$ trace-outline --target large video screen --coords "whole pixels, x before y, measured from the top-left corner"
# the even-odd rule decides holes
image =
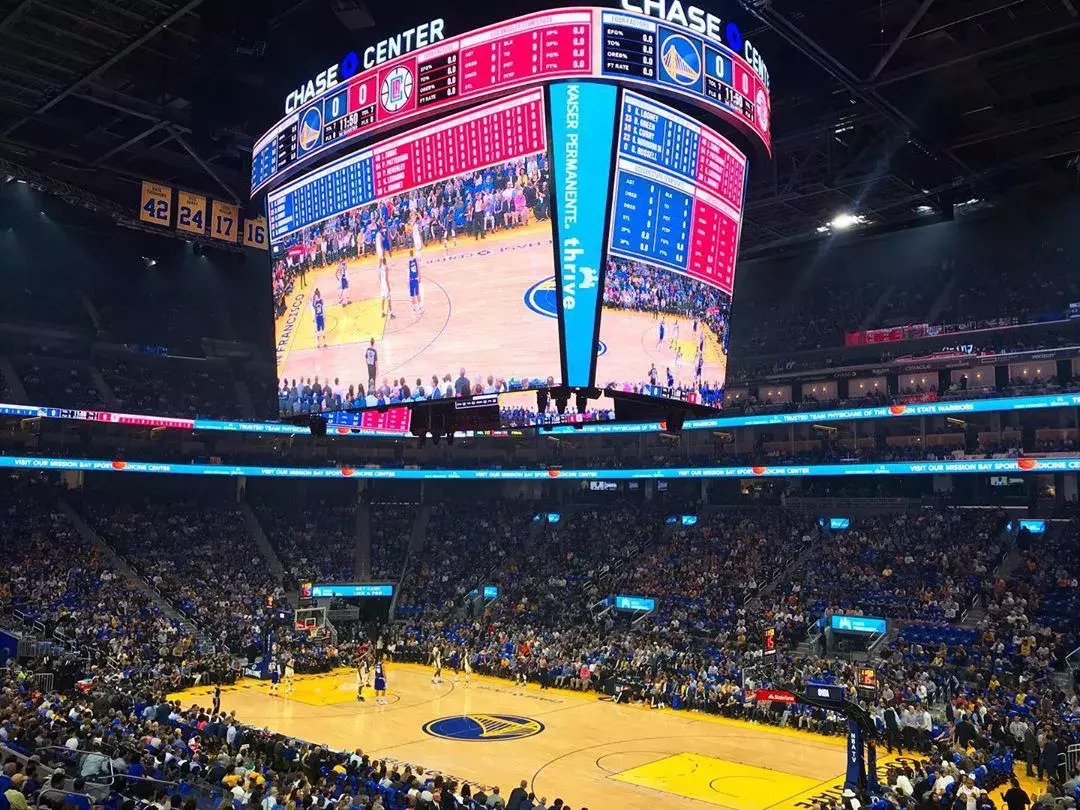
[[[636,93],[624,92],[621,106],[599,333],[596,384],[609,390],[683,400],[706,405],[719,405],[726,379],[729,319],[747,170],[747,158],[726,139],[692,119]]]
[[[276,327],[277,368],[284,412],[327,410],[326,386],[342,408],[360,408],[479,394],[523,391],[561,383],[550,200],[550,166],[543,90],[536,88],[368,147],[311,173],[268,195]]]

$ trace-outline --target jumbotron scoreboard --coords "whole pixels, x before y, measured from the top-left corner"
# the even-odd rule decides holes
[[[400,37],[388,41],[384,58],[415,42],[416,51],[362,69],[379,58],[374,46],[358,56],[354,51],[286,98],[286,115],[256,143],[253,153],[252,194],[281,176],[350,141],[527,86],[559,79],[609,79],[684,98],[770,146],[769,73],[759,54],[732,23],[723,24],[714,16],[678,3],[628,2],[625,9],[574,8],[528,15],[440,41],[444,27],[441,19],[415,28],[406,42]],[[701,20],[700,32],[668,20]],[[632,10],[636,7],[656,8],[665,20]]]
[[[597,389],[716,406],[726,379],[729,322],[745,193],[753,154],[766,161],[771,151],[769,76],[764,60],[735,24],[676,0],[623,0],[618,8],[569,8],[531,14],[451,37],[443,20],[434,20],[349,54],[287,94],[284,117],[255,144],[251,193],[266,192],[274,283],[279,394],[295,407],[351,391],[344,406],[360,408],[544,389]]]

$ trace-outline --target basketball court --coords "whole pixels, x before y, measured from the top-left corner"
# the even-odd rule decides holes
[[[602,311],[600,332],[601,352],[597,362],[596,381],[598,385],[646,382],[649,378],[650,366],[656,365],[658,385],[666,385],[666,372],[669,367],[677,385],[693,387],[695,383],[695,361],[700,333],[693,330],[693,319],[681,316],[667,315],[662,319],[666,333],[662,342],[659,337],[660,320],[651,313],[604,307]],[[698,330],[706,329],[701,380],[708,382],[723,381],[726,377],[727,358],[715,333],[699,323]]]
[[[826,794],[840,796],[845,766],[845,739],[737,721],[704,714],[613,704],[590,694],[559,690],[541,691],[531,684],[522,695],[507,681],[474,675],[470,687],[447,677],[442,685],[431,684],[431,668],[405,664],[388,665],[388,705],[376,706],[369,688],[364,704],[355,700],[356,676],[352,669],[296,678],[296,690],[287,697],[270,697],[267,682],[245,680],[223,690],[222,706],[245,722],[341,750],[360,748],[372,757],[410,764],[486,787],[498,785],[504,798],[522,778],[549,804],[558,796],[575,808],[638,810],[720,807],[735,810],[811,807],[813,798]],[[208,703],[211,689],[199,688],[175,696],[185,703]],[[881,756],[880,769],[898,757]]]
[[[394,319],[382,317],[377,265],[374,255],[348,262],[348,304],[340,305],[336,264],[308,272],[305,286],[297,279],[284,316],[276,320],[279,377],[339,379],[342,386],[359,383],[367,387],[368,377],[364,353],[373,338],[379,355],[378,382],[403,376],[411,387],[419,377],[427,389],[433,374],[456,379],[462,366],[471,380],[477,377],[561,379],[557,319],[526,305],[530,289],[554,275],[550,220],[491,233],[483,241],[462,235],[444,251],[442,243],[425,246],[420,262],[423,313],[413,312],[407,282],[408,251],[398,249],[388,261]],[[326,348],[316,348],[311,296],[318,287],[325,305]]]

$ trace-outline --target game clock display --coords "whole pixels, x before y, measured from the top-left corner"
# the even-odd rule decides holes
[[[640,94],[601,82],[559,82],[506,97],[359,149],[268,194],[268,206],[273,265],[279,398],[284,410],[382,407],[441,399],[524,392],[555,385],[590,387],[711,404],[719,401],[726,377],[728,326],[747,169],[747,157],[722,136],[691,118]]]

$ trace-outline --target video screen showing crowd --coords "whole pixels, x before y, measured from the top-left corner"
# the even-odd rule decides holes
[[[547,154],[539,153],[382,199],[305,228],[283,241],[272,272],[278,349],[279,394],[288,411],[301,412],[363,407],[535,389],[556,384],[560,366],[555,319],[526,306],[526,291],[554,276]]]

